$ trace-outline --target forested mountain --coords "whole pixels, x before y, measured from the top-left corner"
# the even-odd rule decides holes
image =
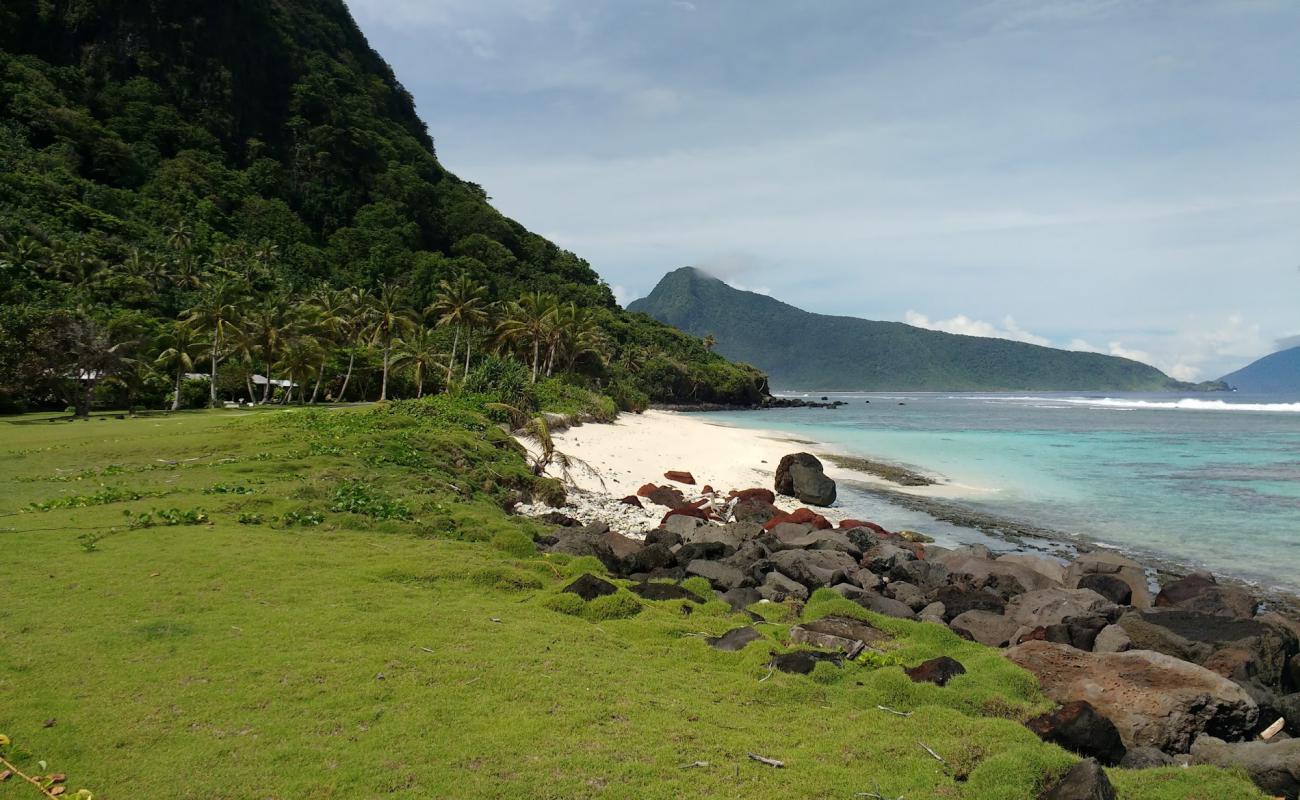
[[[625,398],[753,401],[762,387],[762,375],[707,352],[698,340],[618,309],[609,290],[588,263],[495,211],[483,189],[444,170],[408,93],[368,44],[340,0],[8,0],[0,8],[0,395],[10,403],[47,404],[81,391],[90,375],[98,398],[155,403],[172,385],[156,357],[169,350],[193,372],[207,372],[213,359],[226,366],[216,382],[223,396],[239,395],[256,371],[300,375],[337,398],[373,397],[387,376],[389,396],[414,394],[418,370],[398,369],[398,347],[424,331],[424,361],[459,359],[493,348]],[[484,313],[458,316],[432,310],[443,283],[473,290]],[[332,317],[328,291],[345,292],[357,314]],[[190,319],[188,336],[209,346],[175,349],[178,319]],[[261,323],[288,309],[293,320],[278,327]],[[308,341],[311,348],[283,362],[289,352]],[[514,334],[501,327],[513,315]],[[373,321],[388,314],[387,329]]]
[[[1232,387],[1244,392],[1261,393],[1300,393],[1300,346],[1286,349],[1263,357],[1240,369],[1224,376],[1221,380]]]
[[[1094,353],[1067,351],[1001,339],[964,336],[918,328],[901,323],[822,315],[805,311],[764,295],[738,290],[692,267],[683,267],[666,275],[648,297],[630,303],[629,308],[702,337],[713,336],[720,353],[755,365],[769,373],[774,389],[847,390],[1152,390],[1193,388],[1136,361]]]

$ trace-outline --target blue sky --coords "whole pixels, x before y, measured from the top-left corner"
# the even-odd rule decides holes
[[[446,166],[485,188],[502,211],[587,258],[625,301],[646,294],[664,272],[685,264],[700,265],[741,288],[765,291],[807,309],[1130,355],[1185,379],[1217,378],[1300,332],[1300,1],[1146,2],[1139,0],[756,2],[752,0],[347,0],[362,29],[414,96]]]

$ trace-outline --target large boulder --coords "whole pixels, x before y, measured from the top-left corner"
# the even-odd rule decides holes
[[[759,497],[738,499],[732,509],[732,519],[742,522],[750,522],[762,525],[777,516],[780,512],[773,504]]]
[[[1007,650],[1007,658],[1035,675],[1047,696],[1060,703],[1084,700],[1113,722],[1127,748],[1149,746],[1170,752],[1185,752],[1197,736],[1205,732],[1233,739],[1247,734],[1255,725],[1259,710],[1248,694],[1234,683],[1202,667],[1159,653],[1141,650],[1104,654],[1090,653],[1062,644],[1043,641],[1030,641]]]
[[[973,609],[964,612],[951,620],[948,627],[963,637],[993,647],[1004,647],[1011,643],[1019,628],[1015,622],[1000,614],[982,610]]]
[[[1111,602],[1097,593],[1087,589],[1065,589],[1060,587],[1031,591],[1011,599],[1006,605],[1005,614],[1023,628],[1030,629],[1054,625],[1074,617],[1089,617],[1113,613],[1115,609]]]
[[[1065,581],[1065,567],[1057,561],[1047,556],[1027,553],[1007,553],[999,556],[994,560],[1003,564],[1014,563],[1025,567],[1044,576],[1053,585],[1062,586]]]
[[[943,604],[945,608],[944,619],[949,623],[956,617],[970,610],[980,610],[1000,614],[1005,610],[1005,602],[999,595],[979,589],[973,589],[957,585],[948,585],[939,587],[932,595],[932,600]]]
[[[593,544],[593,550],[597,558],[612,572],[619,574],[627,574],[630,570],[626,568],[634,562],[635,557],[646,547],[642,541],[632,539],[612,531],[608,531],[596,538]],[[669,551],[670,562],[672,555]]]
[[[802,601],[807,599],[810,591],[802,584],[777,571],[772,571],[766,575],[764,581],[758,588],[761,597],[772,602],[781,602],[787,599]]]
[[[718,542],[733,551],[739,548],[744,543],[754,539],[763,533],[760,524],[749,522],[733,522],[724,525],[706,524],[700,525],[682,534],[683,542],[687,544]]]
[[[772,554],[770,561],[776,570],[802,584],[810,590],[822,587],[828,587],[842,582],[859,569],[857,561],[845,553],[829,550],[786,550]]]
[[[977,589],[991,589],[1006,599],[1024,592],[1059,587],[1060,583],[1029,564],[1014,560],[1009,560],[1005,557],[994,560],[973,555],[959,555],[954,552],[939,557],[938,562],[948,568],[951,581]]]
[[[775,489],[778,494],[797,497],[800,501],[822,507],[833,505],[836,498],[836,486],[834,481],[825,475],[822,463],[814,455],[804,452],[784,456],[777,467],[775,475]]]
[[[916,614],[909,606],[897,600],[883,596],[877,592],[864,590],[861,594],[853,599],[856,603],[873,612],[887,616],[903,619],[916,619]]]
[[[715,561],[697,559],[689,562],[686,567],[686,575],[704,577],[716,591],[726,591],[744,586],[749,582],[748,577],[743,571],[731,565]]]
[[[1192,744],[1189,761],[1193,764],[1207,764],[1228,768],[1241,768],[1259,787],[1270,795],[1295,800],[1300,796],[1300,738],[1273,742],[1257,741],[1230,743],[1211,736],[1201,736]]]
[[[705,642],[716,649],[728,652],[736,652],[742,650],[749,644],[762,638],[761,634],[752,627],[747,626],[733,629],[718,637],[707,637]]]
[[[1081,575],[1076,584],[1076,588],[1083,589],[1089,589],[1096,592],[1117,605],[1131,605],[1133,593],[1132,587],[1124,580],[1115,574],[1095,573]]]
[[[1067,702],[1060,707],[1025,722],[1026,726],[1041,738],[1083,756],[1095,758],[1107,766],[1116,766],[1127,752],[1115,725],[1086,701]]]
[[[1229,649],[1250,653],[1253,661],[1251,671],[1262,684],[1269,686],[1281,685],[1288,661],[1300,646],[1295,634],[1283,627],[1255,620],[1236,619],[1220,615],[1175,609],[1132,612],[1123,615],[1118,621],[1132,640],[1134,647],[1153,650],[1198,664],[1205,664],[1217,651]]]
[[[845,617],[832,616],[816,620],[793,627],[790,631],[790,639],[792,643],[809,645],[826,650],[841,650],[851,658],[856,657],[865,647],[890,639],[887,634],[863,621]]]
[[[672,509],[682,508],[686,503],[685,498],[680,490],[674,487],[666,486],[656,486],[652,484],[648,484],[641,487],[637,494],[653,503]]]
[[[617,593],[617,586],[601,578],[588,573],[580,576],[560,591],[575,594],[585,601],[591,601],[598,597]]]
[[[1174,608],[1242,619],[1248,619],[1254,616],[1259,604],[1255,598],[1241,588],[1218,584],[1214,576],[1200,571],[1164,585],[1154,601],[1155,608]]]
[[[1083,576],[1094,574],[1113,575],[1122,580],[1129,586],[1131,593],[1130,604],[1138,608],[1150,608],[1153,600],[1149,587],[1145,568],[1134,560],[1110,551],[1096,551],[1079,555],[1066,570],[1065,585],[1069,587],[1078,587]]]
[[[607,523],[594,523],[583,527],[568,527],[555,530],[551,535],[555,542],[548,548],[549,552],[558,553],[574,556],[597,556],[596,543],[599,538],[610,530]]]
[[[967,672],[966,668],[958,661],[948,656],[940,656],[923,662],[912,668],[905,668],[904,672],[914,683],[927,682],[940,686],[944,686],[954,678]]]

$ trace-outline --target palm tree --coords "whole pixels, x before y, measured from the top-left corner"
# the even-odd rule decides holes
[[[710,333],[703,338],[703,345],[706,351],[711,351],[716,345],[716,337]]]
[[[125,370],[136,362],[127,354],[134,342],[116,337],[110,328],[87,316],[79,316],[70,322],[63,334],[68,359],[73,368],[71,377],[79,383],[79,390],[75,395],[74,416],[88,418],[95,387],[99,381],[113,376]]]
[[[464,332],[466,340],[465,374],[468,374],[471,347],[470,336],[472,331],[485,325],[488,319],[487,288],[475,283],[466,273],[460,273],[453,281],[440,281],[437,297],[428,311],[437,314],[437,326],[451,325],[454,329],[453,346],[447,365],[447,380],[450,385],[460,337]]]
[[[181,252],[189,250],[193,242],[194,231],[192,226],[187,220],[181,219],[167,229],[166,243],[173,249]]]
[[[354,367],[358,347],[364,345],[369,335],[374,308],[371,296],[365,290],[353,287],[336,290],[323,289],[319,292],[316,299],[320,324],[338,342],[348,348],[348,364],[338,396],[340,400],[344,398]]]
[[[531,360],[532,382],[536,383],[540,365],[541,347],[551,333],[551,323],[557,312],[557,301],[552,295],[536,292],[529,292],[506,305],[503,318],[497,325],[498,340],[503,343],[531,348]]]
[[[284,400],[286,404],[291,402],[295,386],[299,389],[299,402],[301,403],[305,394],[305,385],[319,364],[320,344],[310,335],[298,335],[289,340],[283,348],[283,354],[278,364],[281,371],[288,376],[289,383]]]
[[[193,329],[183,323],[172,323],[160,338],[159,344],[163,349],[154,361],[158,366],[169,369],[174,368],[174,394],[171,406],[171,412],[179,409],[183,377],[186,372],[192,372],[199,352],[204,343],[198,340]]]
[[[395,358],[392,366],[399,368],[413,367],[417,390],[416,397],[422,397],[425,379],[431,368],[449,368],[449,362],[443,362],[437,339],[430,329],[423,327],[418,327],[409,335],[395,342]]]
[[[239,299],[230,284],[224,281],[212,285],[200,296],[197,303],[182,315],[182,322],[201,332],[210,336],[210,407],[217,408],[217,371],[222,347],[226,337],[239,331],[237,322],[240,316]]]
[[[383,284],[373,299],[371,305],[372,312],[370,332],[370,340],[380,345],[382,349],[382,376],[380,401],[387,400],[388,379],[391,363],[391,355],[394,342],[413,327],[414,323],[410,307],[406,300],[404,287],[394,283]]]
[[[298,330],[298,324],[287,297],[279,296],[269,298],[263,306],[245,315],[243,321],[244,334],[255,344],[262,362],[265,366],[267,381],[265,385],[261,402],[265,403],[270,400],[271,390],[272,366],[277,360],[286,343]]]

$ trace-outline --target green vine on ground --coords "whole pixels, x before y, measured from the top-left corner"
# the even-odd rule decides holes
[[[6,781],[13,777],[18,777],[34,787],[46,798],[59,798],[67,792],[66,775],[59,773],[52,773],[41,776],[35,776],[25,773],[3,755],[3,751],[12,744],[8,736],[0,733],[0,782]],[[76,800],[93,800],[94,795],[90,790],[82,788],[70,796]],[[39,760],[38,765],[43,771],[46,767],[46,762]]]

